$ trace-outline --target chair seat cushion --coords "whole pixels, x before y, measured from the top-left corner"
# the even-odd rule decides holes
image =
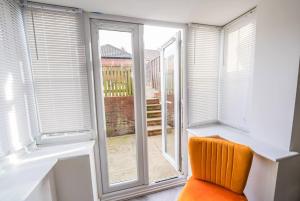
[[[247,201],[247,198],[243,195],[238,194],[231,191],[227,190],[224,188],[214,184],[196,179],[194,178],[190,178],[184,187],[181,193],[180,193],[178,201]]]

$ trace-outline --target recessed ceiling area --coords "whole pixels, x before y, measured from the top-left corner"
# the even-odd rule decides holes
[[[80,8],[90,12],[98,12],[102,13],[147,19],[173,22],[188,23],[198,23],[214,25],[223,25],[256,6],[257,0],[34,0],[38,2]]]

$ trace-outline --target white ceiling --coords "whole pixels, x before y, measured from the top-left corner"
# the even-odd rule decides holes
[[[214,25],[223,25],[252,8],[256,6],[257,0],[31,0],[39,2],[81,8],[87,11],[94,12],[101,12],[101,13],[118,15],[148,19],[174,22],[189,23],[191,22]]]

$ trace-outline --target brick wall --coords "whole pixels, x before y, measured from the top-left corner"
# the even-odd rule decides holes
[[[131,67],[133,62],[132,59],[117,59],[101,58],[101,62],[102,66],[107,67]]]
[[[107,136],[110,137],[123,135],[127,134],[131,134],[135,133],[134,111],[134,97],[132,96],[125,96],[121,97],[105,97],[104,100],[106,116],[106,120]]]

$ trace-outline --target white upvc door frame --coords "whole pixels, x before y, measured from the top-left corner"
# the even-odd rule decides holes
[[[144,89],[144,76],[142,55],[143,45],[141,38],[143,34],[143,25],[131,23],[118,22],[105,20],[91,19],[91,25],[92,47],[95,87],[96,103],[98,122],[97,120],[98,128],[98,141],[100,160],[100,166],[101,172],[103,193],[109,193],[148,184],[148,168],[146,163],[147,159],[146,146],[147,143],[145,138],[146,134],[146,125]],[[100,59],[99,44],[99,30],[106,30],[128,32],[132,34],[132,39],[133,59],[134,65],[133,69],[134,83],[134,104],[135,120],[136,142],[137,168],[137,179],[133,181],[128,181],[116,184],[109,184],[108,164],[107,155],[105,112],[102,80],[102,68]]]
[[[180,111],[181,105],[181,78],[180,74],[181,58],[181,33],[180,31],[168,41],[161,47],[161,54],[160,58],[161,68],[161,77],[162,111],[162,144],[163,154],[166,159],[172,164],[177,171],[181,171],[180,152],[181,154],[181,139],[180,135],[181,131],[181,109]],[[164,64],[164,55],[166,48],[173,44],[175,45],[176,51],[174,58],[174,78],[173,76],[174,84],[174,123],[175,121],[174,130],[174,138],[175,158],[172,158],[167,152],[167,129],[168,131],[167,124],[167,97],[166,90],[167,68]]]
[[[143,25],[148,24],[146,25],[169,27],[181,29],[183,34],[182,36],[181,51],[181,65],[180,69],[181,79],[181,88],[180,88],[182,95],[181,100],[182,106],[181,139],[181,151],[180,155],[181,163],[181,169],[182,175],[177,178],[161,181],[158,183],[149,183],[148,170],[147,138],[146,131],[146,126],[145,129],[143,154],[144,156],[144,179],[145,183],[143,185],[107,193],[103,189],[103,183],[101,170],[100,151],[100,147],[99,139],[101,130],[98,129],[98,124],[99,120],[102,121],[98,115],[99,108],[97,106],[94,118],[97,123],[97,132],[95,138],[97,142],[95,146],[95,154],[97,175],[98,191],[100,200],[107,201],[114,201],[132,198],[153,192],[157,192],[157,191],[171,188],[184,184],[188,175],[187,145],[188,138],[186,130],[187,126],[187,96],[186,69],[187,63],[186,59],[187,55],[187,39],[188,25],[183,23],[178,23],[155,20],[150,20],[146,19],[103,14],[97,13],[88,13],[87,11],[86,15],[86,28],[87,36],[86,42],[88,49],[87,53],[92,55],[90,64],[91,74],[99,76],[99,71],[100,63],[97,64],[98,58],[95,51],[95,41],[92,40],[92,20],[105,20],[115,22],[119,22],[139,24],[140,34],[139,39],[142,46],[143,44]],[[96,80],[96,76],[92,76],[93,80],[93,91],[95,98],[95,104],[99,104],[98,102],[99,98],[96,99],[98,89],[96,86],[100,79]],[[143,58],[144,48],[141,46],[140,53],[141,57],[141,63],[144,64]],[[141,69],[141,79],[145,79],[143,69]],[[141,92],[144,98],[145,96],[145,92],[142,88]],[[146,106],[144,109],[146,115]]]

